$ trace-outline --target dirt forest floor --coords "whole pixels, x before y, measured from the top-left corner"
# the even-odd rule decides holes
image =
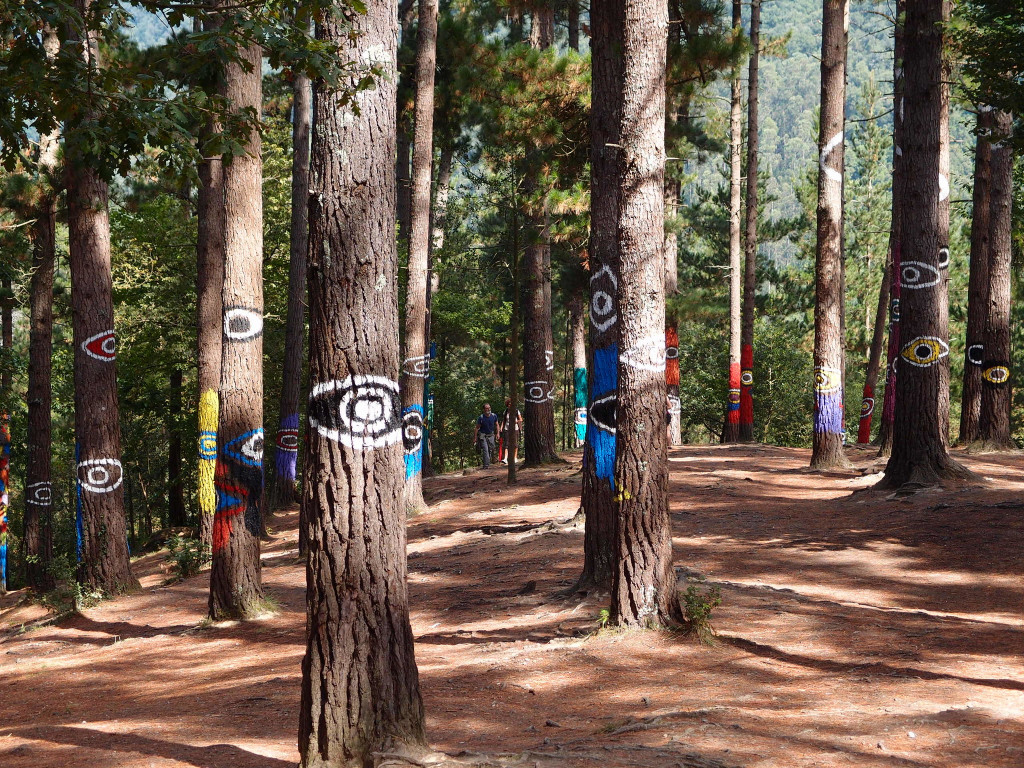
[[[985,480],[978,487],[897,497],[867,490],[879,477],[872,452],[852,450],[855,470],[823,474],[807,472],[808,451],[760,446],[704,446],[671,451],[671,496],[675,561],[681,585],[701,578],[721,589],[723,602],[712,618],[721,642],[710,648],[670,633],[597,631],[606,596],[558,597],[580,571],[583,528],[561,525],[578,507],[580,454],[572,453],[566,466],[522,471],[518,488],[506,487],[503,467],[427,480],[429,511],[409,522],[409,556],[412,617],[431,746],[465,764],[563,768],[593,766],[798,768],[804,766],[941,766],[950,768],[1024,766],[1024,455],[959,456]],[[296,555],[296,511],[276,516],[263,556],[265,585],[280,607],[274,616],[245,624],[204,622],[208,573],[170,586],[161,553],[134,563],[144,587],[140,593],[100,604],[59,623],[39,626],[42,610],[10,593],[0,605],[0,764],[3,768],[114,767],[283,768],[294,766],[304,628],[304,570]]]

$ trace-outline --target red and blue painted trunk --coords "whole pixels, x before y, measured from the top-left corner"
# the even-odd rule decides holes
[[[730,424],[740,424],[741,394],[741,368],[739,363],[731,363],[729,373],[729,384],[727,414],[727,422]]]
[[[7,591],[7,559],[8,527],[7,514],[9,503],[9,461],[11,448],[7,414],[1,414],[0,419],[0,590]]]

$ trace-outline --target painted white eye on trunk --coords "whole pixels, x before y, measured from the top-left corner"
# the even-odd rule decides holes
[[[408,454],[416,453],[419,449],[421,445],[423,436],[423,415],[414,405],[412,410],[407,410],[402,417],[402,440],[405,453]]]
[[[547,382],[543,380],[525,382],[525,396],[526,402],[540,404],[546,402],[548,398],[546,390]]]
[[[827,393],[837,391],[841,386],[841,373],[838,369],[827,366],[816,366],[814,370],[814,390],[819,393]]]
[[[677,346],[667,346],[665,353],[666,359],[671,360],[678,359],[679,354]]]
[[[1010,378],[1010,371],[1007,363],[999,361],[990,361],[985,364],[985,368],[982,372],[982,377],[987,383],[995,385],[1002,385],[1007,383]]]
[[[345,379],[324,382],[315,386],[310,394],[309,413],[310,426],[324,437],[355,449],[372,449],[394,444],[402,439],[401,399],[398,383],[380,376],[356,374]]]
[[[263,329],[263,318],[261,312],[247,307],[236,306],[225,308],[224,317],[224,337],[231,341],[246,341],[260,336]]]
[[[617,278],[609,266],[605,265],[592,275],[590,280],[591,298],[590,316],[593,326],[600,332],[607,331],[617,320],[617,312],[614,298],[617,292]]]
[[[80,461],[78,465],[78,480],[81,487],[85,490],[96,493],[110,493],[122,485],[123,478],[122,466],[119,460],[111,458],[101,458]]]
[[[224,455],[247,466],[262,466],[264,447],[264,433],[262,427],[249,431],[233,439],[224,446]]]
[[[968,346],[966,353],[967,361],[971,364],[977,366],[982,366],[984,361],[983,356],[984,353],[982,344],[975,344]]]
[[[429,374],[430,364],[429,354],[415,357],[406,359],[402,365],[403,371],[406,375],[417,378],[427,378]]]
[[[753,375],[752,370],[748,369],[744,369],[741,374],[741,385],[749,387],[753,385]]]
[[[931,287],[937,285],[941,278],[940,272],[935,266],[917,261],[908,261],[901,264],[901,287],[909,289],[919,289]]]
[[[87,355],[97,360],[107,362],[115,360],[115,351],[116,343],[114,330],[108,330],[92,336],[87,339],[81,344],[81,348],[85,351]]]
[[[587,413],[586,408],[576,408],[575,413],[574,424],[576,425],[585,426],[587,422]]]
[[[297,452],[298,448],[298,440],[299,438],[297,429],[283,429],[278,431],[276,438],[276,445],[278,450],[289,452]]]
[[[614,435],[617,427],[617,393],[613,393],[597,399],[591,404],[590,411],[590,418],[597,428]]]
[[[681,412],[681,406],[679,397],[672,395],[667,395],[668,403],[668,410],[671,415],[679,415]]]
[[[663,338],[660,334],[642,339],[632,346],[621,353],[620,360],[624,364],[633,368],[654,372],[664,372],[666,365],[666,351]]]
[[[897,323],[900,321],[900,298],[895,298],[891,301],[890,308],[890,316],[892,322]]]
[[[545,356],[545,368],[548,372],[554,369],[553,350],[545,350],[544,354]]]
[[[49,506],[52,502],[52,487],[50,482],[46,481],[40,481],[26,486],[25,499],[27,504],[39,506]]]
[[[864,417],[870,416],[873,412],[874,408],[874,402],[875,402],[873,397],[867,397],[862,400],[861,416]]]
[[[937,337],[923,336],[909,341],[901,350],[901,357],[909,363],[918,367],[929,367],[939,362],[941,358],[946,357],[950,351],[947,343]]]

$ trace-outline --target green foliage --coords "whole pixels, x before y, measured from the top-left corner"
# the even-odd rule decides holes
[[[180,534],[176,534],[168,539],[167,544],[168,551],[165,560],[171,563],[172,571],[177,579],[186,579],[199,573],[206,564],[210,562],[211,554],[209,546],[197,539],[188,537]]]
[[[686,633],[694,636],[701,644],[710,645],[715,644],[715,631],[711,621],[712,611],[722,603],[720,590],[713,585],[706,589],[701,589],[695,584],[690,584],[682,597],[682,605],[686,626]]]

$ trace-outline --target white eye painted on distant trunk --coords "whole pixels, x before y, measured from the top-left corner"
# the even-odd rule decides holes
[[[406,359],[402,364],[403,371],[406,375],[417,378],[427,378],[429,374],[430,364],[430,360],[429,355],[424,355]]]
[[[52,487],[50,482],[46,481],[42,481],[27,485],[25,495],[27,504],[39,506],[49,506],[52,502]]]
[[[984,353],[983,344],[974,344],[969,346],[966,351],[966,356],[969,363],[976,366],[982,366],[984,361],[983,357]]]
[[[402,438],[404,451],[407,455],[415,453],[420,449],[423,436],[423,414],[415,408],[406,412],[402,418]]]
[[[310,394],[309,423],[322,436],[355,449],[370,449],[395,444],[402,438],[401,403],[398,383],[384,377],[358,374],[342,380],[326,381],[315,386]]]
[[[591,292],[591,300],[590,315],[592,324],[600,332],[604,332],[617,321],[617,313],[615,303],[615,297],[617,290],[617,277],[606,264],[591,276],[590,282]]]
[[[939,201],[941,202],[949,197],[950,191],[949,180],[945,175],[940,173],[938,177],[939,193]]]
[[[546,390],[547,384],[547,380],[538,380],[536,381],[530,381],[525,383],[525,396],[526,402],[537,404],[543,404],[550,398]]]
[[[224,337],[230,341],[248,341],[261,335],[263,328],[263,318],[260,312],[251,308],[237,306],[226,308],[224,314]]]
[[[544,354],[545,356],[545,368],[547,371],[551,371],[554,369],[553,350],[545,350]]]
[[[948,247],[941,247],[938,252],[938,267],[943,270],[949,266],[950,258],[950,252]]]

